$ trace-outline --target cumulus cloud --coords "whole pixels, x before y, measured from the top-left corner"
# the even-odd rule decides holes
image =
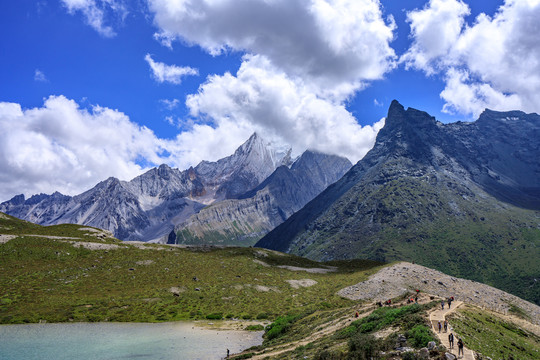
[[[218,129],[222,127],[233,128],[244,136],[250,131],[254,130],[266,136],[291,145],[298,151],[309,149],[345,156],[356,162],[373,146],[376,135],[384,122],[379,122],[372,126],[361,127],[342,103],[334,103],[316,96],[300,78],[291,78],[271,64],[269,60],[259,55],[244,56],[244,61],[235,76],[228,73],[222,76],[216,75],[209,77],[207,82],[200,87],[198,93],[188,96],[186,103],[193,118],[212,119],[214,128]]]
[[[162,99],[159,101],[162,106],[166,109],[168,110],[172,110],[179,106],[180,101],[179,100],[175,98],[176,99]]]
[[[200,47],[215,57],[231,51],[243,53],[242,63],[236,74],[210,75],[196,93],[188,96],[186,102],[191,117],[176,142],[183,144],[192,143],[194,149],[201,146],[197,139],[233,150],[231,144],[246,138],[254,131],[278,142],[291,144],[297,152],[309,149],[345,156],[356,162],[372,147],[377,133],[384,121],[380,121],[372,126],[361,127],[346,107],[346,101],[371,82],[381,78],[395,67],[396,56],[389,44],[393,40],[395,23],[392,17],[384,18],[379,0],[218,0],[191,1],[187,0],[148,0],[150,10],[154,15],[154,22],[160,31],[154,37],[168,48],[174,40]],[[185,147],[182,151],[182,157],[194,159],[203,152],[198,148],[195,154]],[[204,156],[213,157],[212,148],[207,148],[211,151]],[[232,135],[235,141],[223,141]]]
[[[161,31],[156,37],[169,43],[172,38],[178,38],[189,44],[198,45],[213,55],[218,55],[229,50],[238,51],[265,56],[272,64],[292,76],[299,76],[317,88],[319,94],[330,92],[335,97],[342,98],[348,96],[369,81],[382,78],[384,74],[394,67],[395,54],[389,43],[393,38],[394,22],[392,18],[383,19],[379,0],[278,0],[274,1],[256,0],[208,0],[200,1],[178,0],[148,0],[150,9],[154,14],[154,21]]]
[[[450,113],[462,113],[478,115],[486,108],[502,110],[509,110],[522,109],[523,105],[519,96],[515,94],[506,95],[494,89],[490,84],[472,79],[468,71],[451,68],[446,73],[446,86],[439,96],[446,101],[443,107],[443,112]]]
[[[155,80],[161,83],[165,82],[169,82],[175,84],[181,84],[182,78],[186,76],[193,75],[198,75],[198,70],[190,67],[181,67],[174,65],[167,65],[161,62],[157,62],[153,60],[150,54],[145,55],[145,61],[149,64],[153,76]]]
[[[40,82],[47,82],[47,79],[44,73],[38,69],[35,69],[34,76],[34,80]]]
[[[424,70],[429,74],[433,74],[438,66],[440,61],[444,63],[461,33],[464,25],[464,17],[470,14],[470,10],[468,5],[459,0],[431,0],[422,10],[409,12],[407,15],[407,20],[410,24],[411,28],[411,35],[413,42],[410,48],[399,60],[405,63],[407,68],[413,68]]]
[[[81,109],[77,103],[62,96],[50,96],[45,102],[43,107],[23,110],[20,105],[15,103],[0,102],[0,199],[4,200],[24,190],[27,195],[42,192],[50,193],[57,190],[67,194],[76,194],[111,176],[123,179],[129,179],[141,173],[142,169],[137,163],[138,159],[143,158],[152,163],[158,164],[163,162],[161,155],[165,144],[147,128],[132,123],[126,115],[116,110],[95,106],[90,110]]]
[[[24,109],[18,103],[0,102],[0,201],[4,201],[21,192],[28,196],[38,193],[51,193],[55,191],[70,195],[78,194],[92,187],[97,183],[111,176],[124,180],[129,180],[147,170],[144,166],[152,167],[164,163],[183,169],[196,165],[203,160],[214,161],[232,154],[234,150],[249,138],[253,131],[251,124],[224,119],[217,124],[210,124],[188,120],[179,125],[186,129],[173,139],[160,139],[149,129],[133,123],[127,115],[117,110],[92,105],[89,109],[82,108],[74,101],[62,96],[51,96],[45,100],[42,107]],[[170,118],[175,126],[179,119]]]
[[[108,14],[112,14],[121,17],[123,20],[128,13],[127,7],[122,0],[61,0],[70,13],[81,12],[85,18],[87,23],[99,33],[103,36],[108,37],[113,37],[117,34],[110,25],[106,25],[106,19]]]
[[[540,106],[537,100],[540,95],[540,43],[537,39],[537,35],[540,31],[538,20],[540,16],[540,0],[506,0],[493,17],[481,13],[472,24],[465,24],[465,16],[469,14],[468,6],[460,0],[431,0],[424,9],[412,11],[408,15],[413,43],[407,52],[399,59],[408,66],[423,70],[428,74],[442,73],[447,84],[441,95],[446,102],[443,110],[476,116],[486,107],[499,110],[521,109],[525,111],[540,111]]]

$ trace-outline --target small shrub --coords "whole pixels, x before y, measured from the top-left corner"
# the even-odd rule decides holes
[[[223,313],[214,313],[206,315],[206,319],[213,320],[221,320],[223,317]]]
[[[357,330],[356,326],[352,325],[349,326],[339,331],[336,336],[338,339],[342,339],[352,337],[357,331]]]
[[[262,312],[264,313],[259,313],[256,317],[256,319],[268,319],[269,316],[268,313]]]
[[[3,305],[8,305],[12,303],[12,300],[8,298],[2,298],[1,300],[0,298],[0,303]]]
[[[377,357],[381,345],[380,341],[376,339],[373,335],[359,333],[351,338],[349,341],[349,354],[348,358],[356,360],[369,360],[372,358]]]
[[[408,331],[408,336],[409,342],[412,346],[416,348],[425,347],[431,341],[436,341],[431,335],[430,329],[424,325],[415,325],[412,329]]]
[[[260,331],[264,330],[264,327],[262,325],[258,324],[256,325],[248,325],[245,329],[245,330],[252,331]]]
[[[251,358],[256,354],[252,353],[247,353],[245,354],[239,355],[231,358],[232,360],[236,360],[247,359]]]
[[[271,324],[266,327],[266,331],[265,336],[267,340],[271,340],[279,337],[286,333],[294,321],[295,321],[300,317],[296,315],[288,315],[279,317]]]

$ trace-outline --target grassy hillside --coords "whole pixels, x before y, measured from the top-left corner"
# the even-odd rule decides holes
[[[77,225],[66,225],[43,227],[2,215],[0,219],[0,234],[20,234],[15,238],[0,244],[0,323],[25,323],[46,320],[50,322],[77,321],[162,321],[207,318],[272,318],[288,312],[303,312],[307,309],[334,308],[350,305],[351,301],[339,297],[334,293],[345,286],[361,281],[378,268],[379,263],[371,261],[332,263],[338,271],[325,273],[314,273],[277,267],[290,266],[306,268],[324,268],[324,264],[267,250],[248,248],[184,248],[147,244],[127,244],[111,238],[102,239],[88,234],[88,228]],[[89,250],[87,242],[110,248],[99,250]]]
[[[468,307],[452,315],[450,322],[454,328],[462,337],[465,344],[483,355],[482,359],[489,357],[493,359],[540,359],[540,337],[529,331],[520,327],[514,323],[505,320],[493,313],[482,311],[478,308]]]
[[[150,322],[192,319],[213,319],[230,318],[272,320],[272,324],[266,328],[263,345],[248,350],[238,358],[294,359],[307,357],[317,359],[350,359],[376,355],[380,351],[396,355],[394,348],[400,333],[407,338],[405,345],[413,348],[409,358],[435,336],[429,328],[428,312],[437,302],[429,302],[429,294],[422,295],[427,303],[420,305],[403,305],[404,296],[393,299],[396,306],[377,309],[373,304],[348,300],[335,295],[338,290],[364,280],[384,265],[373,261],[348,260],[322,263],[265,249],[241,248],[180,247],[138,243],[122,243],[101,230],[75,225],[42,227],[0,214],[0,324],[12,323],[82,321],[139,321]],[[495,315],[473,308],[458,314],[451,323],[472,349],[486,354],[494,339],[499,339],[497,353],[516,348],[524,356],[539,349],[538,337],[514,325],[501,323]],[[359,311],[359,319],[355,319],[354,313]],[[442,357],[444,351],[434,350]]]
[[[289,248],[291,253],[319,260],[330,258],[368,258],[386,262],[398,260],[413,261],[449,274],[474,280],[494,286],[533,302],[540,303],[540,287],[533,285],[540,274],[540,230],[538,226],[540,213],[501,203],[478,189],[473,191],[451,178],[434,180],[424,176],[418,178],[404,177],[389,181],[383,186],[361,184],[355,187],[304,232],[298,235]]]

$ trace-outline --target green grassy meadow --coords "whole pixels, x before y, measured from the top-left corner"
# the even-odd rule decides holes
[[[371,261],[353,261],[332,263],[338,270],[324,274],[284,269],[280,265],[308,268],[321,268],[324,264],[298,257],[255,248],[216,248],[204,247],[182,248],[152,244],[130,245],[111,238],[101,239],[81,231],[79,225],[63,225],[43,227],[4,216],[0,220],[0,234],[22,234],[0,245],[0,323],[20,323],[82,321],[135,321],[150,322],[209,318],[271,319],[290,312],[302,313],[308,310],[335,308],[351,305],[353,303],[334,294],[340,289],[365,279],[382,264]],[[65,241],[96,242],[117,245],[117,249],[93,250],[76,246]],[[307,279],[317,281],[314,286],[295,288],[287,281]],[[79,237],[79,240],[52,239],[43,236]]]
[[[486,357],[494,359],[540,359],[540,337],[501,318],[493,314],[470,307],[451,315],[450,321],[456,332],[462,336],[464,342],[467,346],[476,350]]]

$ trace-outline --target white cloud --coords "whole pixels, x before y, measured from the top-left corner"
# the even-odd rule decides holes
[[[271,64],[264,56],[246,56],[235,77],[228,73],[222,76],[216,75],[209,77],[207,82],[200,87],[198,93],[187,97],[186,104],[194,118],[211,120],[214,129],[205,131],[219,133],[227,129],[239,134],[244,138],[254,130],[269,138],[277,139],[281,142],[289,144],[297,151],[312,149],[348,157],[352,161],[357,161],[373,146],[376,135],[384,122],[379,122],[372,126],[361,127],[343,104],[332,102],[316,96],[300,78],[291,78]]]
[[[481,13],[470,26],[463,19],[469,12],[467,5],[457,0],[431,0],[424,9],[410,12],[408,16],[411,26],[411,34],[414,41],[407,53],[400,59],[408,65],[423,70],[428,74],[443,73],[447,85],[441,95],[446,102],[444,110],[469,114],[476,116],[486,107],[498,110],[520,109],[525,111],[540,112],[540,104],[537,100],[540,96],[540,42],[538,41],[540,9],[540,0],[506,0],[493,17]]]
[[[145,57],[146,62],[148,63],[151,69],[153,77],[157,81],[161,83],[165,82],[169,82],[175,84],[181,84],[182,78],[183,77],[191,75],[198,75],[198,70],[190,67],[181,67],[174,65],[167,65],[163,63],[154,61],[149,53]]]
[[[273,0],[205,0],[201,1],[179,0],[148,0],[150,9],[154,14],[154,22],[161,29],[158,38],[165,39],[169,45],[172,38],[178,38],[189,44],[199,45],[213,55],[218,55],[230,49],[265,56],[275,66],[292,76],[300,76],[321,95],[342,99],[350,95],[369,81],[382,78],[384,74],[394,67],[395,54],[389,43],[393,38],[394,23],[392,17],[384,21],[379,0]]]
[[[437,60],[445,61],[450,50],[458,38],[464,25],[464,17],[470,14],[470,10],[468,5],[459,0],[432,0],[426,4],[423,10],[409,12],[406,20],[410,23],[413,42],[407,53],[400,58],[400,62],[405,62],[407,68],[412,67],[418,69],[425,70],[428,74],[432,74],[437,70],[433,67],[438,67]]]
[[[178,106],[180,102],[179,100],[175,98],[176,99],[162,99],[159,101],[164,108],[168,110],[172,110],[178,107]]]
[[[186,121],[186,130],[179,135],[176,143],[183,144],[182,159],[216,159],[215,150],[221,148],[228,152],[235,150],[232,145],[244,140],[254,131],[280,142],[291,144],[297,152],[310,149],[346,156],[353,161],[359,160],[373,145],[376,135],[384,121],[380,121],[372,126],[362,127],[345,107],[345,102],[370,82],[381,78],[395,67],[396,56],[389,44],[393,40],[395,25],[392,17],[384,19],[380,2],[376,0],[212,0],[194,1],[186,0],[148,0],[150,10],[154,15],[154,22],[160,31],[154,37],[170,48],[172,40],[181,40],[184,44],[197,45],[215,56],[232,51],[244,53],[241,65],[235,76],[229,73],[209,76],[198,92],[187,97],[186,103],[192,117]],[[191,149],[184,144],[193,144]],[[204,144],[198,139],[205,139]]]
[[[114,37],[116,34],[112,27],[105,24],[108,13],[119,17],[123,20],[127,16],[128,12],[127,8],[123,0],[61,0],[70,13],[74,13],[80,11],[84,16],[88,24],[104,37]]]
[[[443,112],[450,113],[462,113],[478,115],[486,108],[495,109],[503,111],[522,109],[523,107],[520,97],[515,94],[506,95],[494,89],[490,84],[472,80],[468,71],[451,68],[446,72],[446,86],[439,96],[447,102],[443,107]]]
[[[45,102],[43,107],[23,110],[20,105],[15,103],[0,102],[0,199],[4,200],[23,191],[28,195],[41,192],[50,193],[57,190],[67,194],[76,194],[111,176],[123,179],[129,179],[141,173],[142,169],[137,163],[138,158],[143,158],[152,163],[158,164],[166,160],[161,158],[160,154],[166,144],[156,137],[151,130],[132,123],[126,115],[116,110],[95,106],[89,111],[81,108],[73,101],[61,96],[50,96]]]
[[[48,81],[44,73],[38,69],[35,69],[34,76],[34,80],[40,82],[46,82]]]

